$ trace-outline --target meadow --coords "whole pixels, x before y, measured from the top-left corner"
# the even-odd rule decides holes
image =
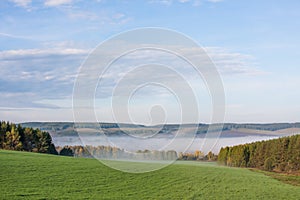
[[[214,163],[189,162],[185,161],[177,162],[169,166],[158,171],[136,174],[121,172],[110,168],[100,163],[98,160],[86,158],[77,158],[35,153],[0,150],[0,182],[1,188],[0,199],[290,199],[300,199],[300,187],[288,184],[266,175],[264,173],[242,168],[231,168],[218,166]]]

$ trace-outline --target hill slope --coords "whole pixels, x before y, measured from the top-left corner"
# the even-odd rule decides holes
[[[140,174],[132,174],[120,172],[109,168],[99,163],[97,160],[80,158],[63,157],[33,153],[6,151],[0,151],[0,182],[1,188],[0,199],[18,199],[22,198],[37,199],[41,199],[45,198],[50,199],[84,199],[88,198],[93,199],[299,199],[300,193],[299,187],[285,184],[263,174],[250,171],[246,169],[241,169],[213,166],[209,164],[186,162],[177,163],[161,170],[153,172]]]

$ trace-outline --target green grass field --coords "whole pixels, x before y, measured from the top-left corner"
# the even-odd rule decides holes
[[[244,169],[220,167],[212,163],[186,162],[179,162],[157,171],[138,174],[125,173],[108,168],[95,159],[74,158],[23,152],[4,151],[0,151],[0,184],[1,186],[0,199],[285,199],[289,200],[294,199],[300,199],[300,187],[286,184],[262,173],[257,172]]]

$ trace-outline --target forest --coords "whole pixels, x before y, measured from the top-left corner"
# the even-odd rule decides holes
[[[248,144],[241,145],[230,147],[221,148],[218,157],[218,162],[223,165],[235,167],[242,167],[257,168],[262,170],[279,172],[290,173],[299,173],[300,169],[300,135],[293,135],[295,136],[284,137],[272,140],[255,142]]]
[[[54,145],[52,142],[52,138],[48,132],[42,131],[39,129],[35,129],[27,127],[25,128],[20,125],[17,125],[13,123],[2,121],[0,123],[1,124],[0,131],[0,149],[13,150],[21,151],[36,152],[41,153],[58,154]]]

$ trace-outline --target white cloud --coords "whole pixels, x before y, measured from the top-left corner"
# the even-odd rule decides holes
[[[81,55],[86,54],[90,51],[89,50],[83,49],[67,48],[63,49],[57,48],[58,49],[53,48],[55,49],[24,49],[14,50],[0,51],[0,59],[4,60],[9,59],[14,59],[27,58],[32,56],[37,57],[43,56],[58,55]]]
[[[216,47],[208,47],[206,48],[205,48],[208,54],[220,72],[224,75],[231,74],[229,75],[236,74],[255,75],[267,73],[257,68],[257,63],[255,63],[255,59],[253,56],[245,54],[231,52],[228,50],[224,48]]]
[[[189,0],[179,0],[180,3],[184,3],[189,2]]]
[[[71,95],[74,81],[76,77],[77,71],[82,61],[89,51],[88,49],[70,48],[60,48],[43,49],[25,49],[2,51],[0,53],[0,89],[1,93],[7,92],[16,93],[14,92],[31,93],[39,94],[33,97],[27,95],[28,99],[23,99],[20,104],[20,98],[15,98],[15,100],[3,99],[0,102],[0,106],[5,106],[9,105],[13,107],[15,105],[18,107],[23,106],[21,107],[36,106],[31,102],[45,98],[61,98]],[[65,46],[65,43],[60,45]]]
[[[12,2],[16,4],[18,6],[27,8],[25,7],[29,6],[30,3],[31,5],[32,0],[9,0]]]
[[[212,60],[221,74],[223,75],[227,75],[242,74],[251,76],[254,75],[260,75],[268,73],[259,68],[259,64],[256,62],[256,58],[251,55],[231,51],[225,48],[217,47],[205,47],[204,50]],[[124,57],[124,62],[119,63],[118,66],[126,67],[129,63],[134,64],[132,65],[140,64],[141,60],[144,63],[158,63],[166,65],[170,65],[181,70],[186,70],[190,67],[185,67],[183,63],[178,60],[175,55],[170,55],[166,52],[149,50],[143,50],[139,52],[133,52]],[[196,55],[196,50],[192,49],[187,50],[189,55],[193,56],[201,57],[201,55]],[[122,76],[123,71],[122,70],[117,73],[112,73],[112,76]],[[84,50],[80,49],[74,49],[74,55],[77,50],[77,53],[84,53]],[[70,49],[70,53],[72,52]]]
[[[217,3],[222,1],[224,0],[207,0],[208,2]]]
[[[80,19],[87,20],[93,22],[93,25],[88,28],[98,29],[103,27],[108,24],[112,25],[116,25],[125,24],[131,20],[132,20],[132,18],[121,12],[114,12],[103,9],[97,11],[97,12],[89,10],[85,10],[80,8],[69,6],[71,7],[65,7],[61,9],[67,16],[69,18],[72,20],[76,20]]]
[[[170,5],[174,2],[171,0],[150,0],[149,3],[158,3],[166,5]]]
[[[63,109],[41,108],[32,107],[24,108],[17,108],[13,107],[11,108],[3,107],[5,108],[0,108],[0,116],[5,116],[5,120],[7,120],[15,122],[19,122],[38,121],[64,121],[68,120],[72,121],[73,119],[73,114],[72,109],[67,109],[61,110]],[[64,113],[63,115],[61,114]]]
[[[113,15],[113,18],[116,19],[120,19],[125,17],[126,16],[122,13],[115,13],[117,14]]]
[[[78,11],[71,10],[67,11],[67,14],[69,18],[74,19],[80,19],[95,20],[99,19],[99,17],[96,13],[85,11],[80,11],[82,10]]]
[[[172,5],[172,4],[177,2],[182,3],[192,3],[193,6],[200,6],[203,0],[179,0],[175,1],[171,0],[150,0],[149,3],[159,3],[165,5]],[[224,1],[225,0],[205,0],[208,2],[212,3],[216,3]]]
[[[231,75],[236,74],[253,75],[264,74],[265,72],[259,69],[254,57],[250,55],[240,53],[232,52],[227,49],[219,47],[205,47],[204,49],[222,75]],[[145,51],[132,53],[126,57],[132,60],[142,60],[146,63],[154,63],[159,61],[160,65],[161,64],[183,67],[183,64],[178,62],[178,59],[175,57],[171,57],[167,54],[159,51],[151,51],[143,50]],[[194,49],[192,47],[188,49],[184,49],[190,56],[198,58],[205,55],[205,51],[203,55],[199,55],[198,48]]]
[[[0,32],[0,37],[3,36],[1,37],[5,37],[17,39],[29,39],[27,40],[33,39],[28,37],[22,36],[11,34]]]
[[[71,4],[73,0],[46,0],[44,4],[46,6],[53,7],[62,5],[67,4]]]
[[[28,99],[21,102],[9,101],[11,97],[0,101],[0,106],[13,106],[21,107],[21,103],[25,107],[30,107],[41,106],[42,103],[37,104],[33,104],[32,101],[37,102],[42,99],[57,98],[63,98],[72,94],[72,89],[80,66],[84,59],[88,54],[90,50],[82,48],[76,48],[76,44],[67,41],[56,44],[44,44],[49,48],[39,49],[21,49],[4,51],[0,51],[0,75],[1,73],[0,81],[3,92],[20,92],[35,93],[39,95],[33,97],[27,94]],[[172,84],[176,88],[181,88],[181,82],[176,81],[176,76],[163,69],[156,70],[148,69],[148,71],[136,71],[130,76],[131,68],[141,64],[156,63],[164,64],[173,68],[187,80],[193,85],[199,89],[203,81],[199,79],[199,75],[195,74],[192,67],[176,57],[163,52],[145,50],[130,54],[126,57],[115,62],[113,66],[108,69],[102,77],[102,86],[98,98],[106,98],[111,95],[111,91],[116,84],[126,75],[126,79],[118,86],[122,86],[120,91],[124,90],[141,79],[145,80],[145,74],[155,82],[162,80],[167,84]],[[222,75],[243,74],[247,76],[253,74],[258,73],[255,68],[251,67],[252,57],[248,55],[230,52],[225,49],[217,47],[206,48]],[[89,79],[99,79],[99,65],[89,69],[87,80],[84,84],[89,85]],[[150,90],[146,90],[148,96],[158,95],[164,100],[163,94],[157,91]],[[188,52],[192,57],[197,52],[191,48]]]

